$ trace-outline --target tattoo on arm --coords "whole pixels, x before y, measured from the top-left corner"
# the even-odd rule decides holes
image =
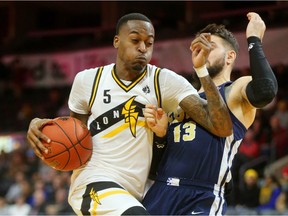
[[[209,76],[207,76],[200,79],[206,95],[207,101],[200,98],[195,95],[191,95],[187,97],[181,101],[180,105],[185,112],[194,120],[212,133],[219,136],[227,136],[231,134],[232,130],[232,125],[228,109],[216,86],[214,84],[212,80]]]

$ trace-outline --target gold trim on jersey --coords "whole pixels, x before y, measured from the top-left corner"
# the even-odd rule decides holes
[[[100,200],[109,196],[114,195],[122,194],[126,194],[130,196],[132,195],[127,191],[126,191],[123,189],[113,189],[110,191],[108,191],[98,195],[98,199],[99,199],[98,201],[93,199],[92,200],[94,201],[93,206],[91,210],[91,215],[97,215],[97,210],[96,210],[99,204],[101,205],[101,204]]]
[[[116,128],[110,132],[106,134],[103,136],[101,137],[104,138],[110,138],[121,132],[129,127],[129,124],[124,124]],[[146,122],[141,120],[138,120],[136,123],[137,127],[138,126],[146,127]],[[131,131],[131,128],[130,129]]]
[[[113,66],[112,72],[112,76],[116,82],[121,88],[127,92],[131,89],[146,75],[147,71],[147,66],[145,70],[141,75],[141,76],[136,79],[136,80],[132,82],[127,86],[118,78],[115,72],[114,68]]]
[[[156,96],[158,105],[158,107],[162,107],[162,102],[161,104],[162,99],[161,98],[161,94],[159,86],[159,76],[161,68],[157,68],[155,72],[154,80],[154,84]]]
[[[97,93],[97,91],[101,75],[104,68],[103,66],[101,67],[99,67],[96,73],[92,89],[92,91],[88,106],[89,106],[89,110],[91,111],[92,106],[95,100]]]

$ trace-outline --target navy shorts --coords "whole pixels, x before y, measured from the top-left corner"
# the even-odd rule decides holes
[[[144,206],[151,215],[223,215],[226,211],[227,205],[224,199],[224,195],[223,194],[207,188],[190,185],[170,185],[166,182],[159,181],[155,181],[154,185],[151,187],[145,196],[143,202]]]

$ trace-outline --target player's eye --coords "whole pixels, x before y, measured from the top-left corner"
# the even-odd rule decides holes
[[[138,39],[134,38],[133,38],[130,40],[134,43],[138,43],[140,41]]]
[[[148,46],[148,47],[153,45],[153,42],[149,42],[151,41],[147,42],[146,41],[146,46]]]

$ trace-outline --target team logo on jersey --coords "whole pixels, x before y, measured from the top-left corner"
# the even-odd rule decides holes
[[[95,202],[101,205],[97,192],[92,188],[90,192],[89,193],[91,199]]]
[[[122,115],[124,115],[125,123],[129,124],[130,130],[133,136],[136,137],[136,127],[139,113],[136,110],[135,112],[136,106],[137,105],[132,105],[133,101],[135,100],[136,96],[134,96],[126,102],[122,110]]]
[[[146,85],[142,90],[145,94],[149,94],[150,93],[150,89],[148,85]]]
[[[145,126],[145,121],[143,121],[139,120],[139,116],[145,117],[143,115],[142,109],[146,106],[134,100],[138,96],[134,96],[130,98],[130,99],[97,117],[90,125],[90,131],[92,136],[93,136],[105,130],[119,122],[124,120],[124,124],[123,124],[116,128],[112,130],[106,130],[110,132],[103,135],[102,138],[107,138],[112,137],[116,135],[126,129],[129,128],[133,136],[136,137],[136,127],[139,126]]]

